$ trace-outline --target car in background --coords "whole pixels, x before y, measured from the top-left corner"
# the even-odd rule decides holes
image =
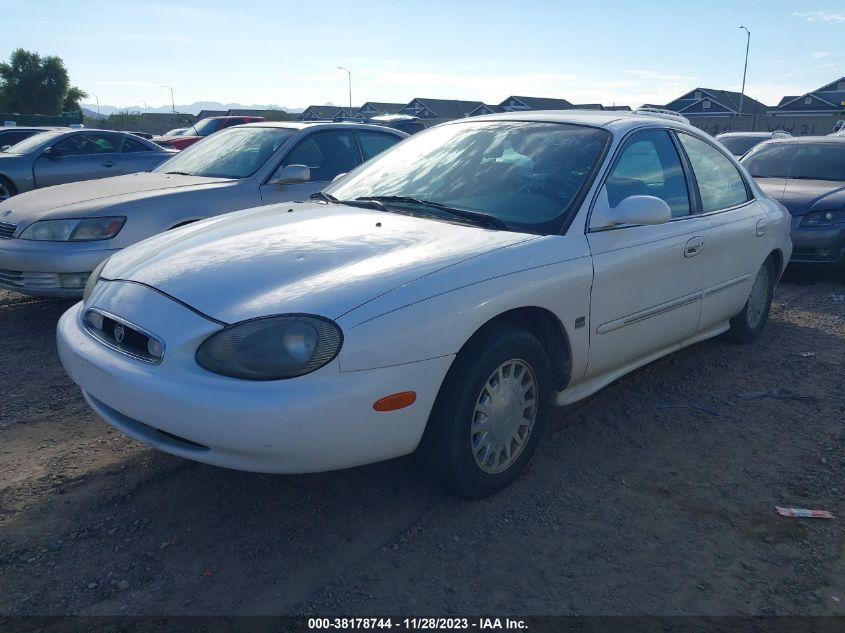
[[[727,148],[735,157],[740,158],[755,146],[767,140],[782,138],[789,138],[793,135],[786,131],[779,130],[772,132],[727,132],[718,134],[715,138]]]
[[[170,136],[178,136],[183,134],[190,128],[184,127],[182,128],[175,128],[166,132],[163,136],[165,137]]]
[[[34,189],[84,180],[90,180],[152,169],[174,154],[173,150],[167,150],[147,140],[125,132],[90,129],[54,129],[35,134],[0,152],[0,201]]]
[[[409,115],[397,114],[389,114],[387,115],[378,115],[365,120],[365,122],[388,126],[400,130],[409,134],[414,134],[425,129],[425,126],[419,117]]]
[[[214,133],[229,127],[250,123],[264,121],[264,117],[256,116],[222,116],[204,118],[185,130],[177,136],[158,136],[151,139],[156,143],[165,148],[181,150]]]
[[[0,287],[34,295],[79,297],[90,273],[103,260],[120,249],[161,232],[205,218],[245,208],[295,200],[306,200],[337,177],[407,137],[404,133],[384,127],[350,124],[267,123],[228,128],[177,154],[151,171],[92,182],[77,183],[25,193],[0,204]]]
[[[783,204],[792,215],[792,262],[805,263],[845,264],[845,137],[828,135],[774,140],[758,145],[740,161],[769,196]]]
[[[64,128],[52,127],[45,127],[5,126],[0,128],[0,151],[18,143],[23,140],[37,134],[44,132]]]
[[[726,149],[706,134],[676,118],[614,112],[567,110],[500,114],[448,121],[411,137],[322,190],[319,201],[248,209],[163,233],[112,256],[92,274],[83,300],[60,317],[57,345],[63,365],[100,418],[132,437],[183,458],[249,471],[300,473],[346,468],[418,452],[422,461],[450,492],[472,498],[490,495],[511,483],[525,467],[541,438],[548,408],[580,401],[627,373],[671,352],[723,333],[736,342],[751,342],[764,331],[775,285],[790,254],[788,212],[764,194]]]

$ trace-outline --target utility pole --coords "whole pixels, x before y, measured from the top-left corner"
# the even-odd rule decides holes
[[[348,80],[349,102],[349,108],[352,109],[352,88],[351,71],[346,68],[338,66],[337,68],[344,71],[348,73]]]
[[[749,29],[744,26],[740,26],[739,28],[745,30],[747,34],[747,41],[744,67],[742,85],[740,102],[739,107],[739,114],[741,117],[743,113],[744,91],[745,93],[746,75],[747,71],[748,57],[750,45],[750,39],[751,33]]]
[[[177,125],[174,96],[173,89],[172,87],[164,85],[160,86],[170,90],[171,96],[171,101],[173,120],[174,127],[178,126]]]

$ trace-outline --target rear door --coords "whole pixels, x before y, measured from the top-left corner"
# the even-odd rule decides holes
[[[357,143],[352,131],[348,129],[322,130],[311,133],[305,136],[289,150],[274,173],[268,179],[268,183],[278,178],[283,168],[288,165],[307,165],[310,169],[311,177],[310,182],[281,185],[267,184],[261,185],[261,194],[264,204],[287,201],[306,200],[314,193],[324,188],[338,175],[349,171],[361,163],[361,157]]]
[[[591,230],[587,235],[593,259],[594,273],[590,312],[591,334],[587,377],[603,374],[662,352],[694,335],[698,327],[701,305],[703,257],[706,241],[706,220],[693,214],[689,175],[684,168],[676,143],[664,128],[638,131],[627,139],[600,191],[595,204],[615,208],[626,196],[649,195],[665,200],[672,212],[672,221],[657,225],[625,225],[602,230]]]
[[[725,153],[714,144],[693,135],[678,131],[677,137],[689,161],[696,181],[695,194],[699,197],[702,219],[707,223],[708,241],[703,258],[703,296],[700,329],[704,331],[719,325],[742,310],[757,272],[767,256],[767,241],[764,237],[768,229],[767,213],[753,196],[742,175]]]
[[[123,135],[117,133],[92,131],[76,133],[62,139],[51,146],[51,154],[39,157],[35,162],[33,169],[35,184],[38,188],[71,182],[102,178],[121,174],[121,151]]]
[[[141,140],[135,138],[128,134],[124,139],[121,154],[121,159],[119,167],[120,173],[125,174],[147,171],[157,166],[168,157],[159,150],[154,150]]]

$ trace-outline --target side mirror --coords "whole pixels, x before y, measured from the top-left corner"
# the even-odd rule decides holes
[[[621,225],[653,225],[662,224],[670,221],[672,217],[670,208],[664,200],[653,196],[645,195],[635,195],[624,198],[615,208],[610,208],[604,191],[593,211],[590,224],[591,229],[603,229]]]
[[[311,179],[309,166],[304,165],[293,164],[284,167],[277,178],[271,180],[269,184],[279,185],[301,183],[307,182]]]
[[[1,148],[0,146],[0,152],[4,152],[13,146],[9,144],[5,145],[4,144]]]
[[[346,172],[336,175],[331,182],[333,183],[344,177],[346,174]]]

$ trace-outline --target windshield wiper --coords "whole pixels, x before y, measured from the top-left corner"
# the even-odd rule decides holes
[[[508,230],[507,224],[498,218],[482,212],[478,212],[460,208],[453,207],[448,205],[411,196],[406,196],[396,195],[394,196],[366,196],[357,198],[356,200],[369,201],[384,203],[393,202],[411,204],[436,209],[444,212],[455,217],[459,217],[477,224],[501,230]]]
[[[194,175],[186,172],[178,171],[167,171],[169,172],[165,172],[165,174],[180,175],[189,176]]]
[[[313,193],[308,197],[313,200],[320,200],[329,203],[340,203],[334,196],[321,191]]]

